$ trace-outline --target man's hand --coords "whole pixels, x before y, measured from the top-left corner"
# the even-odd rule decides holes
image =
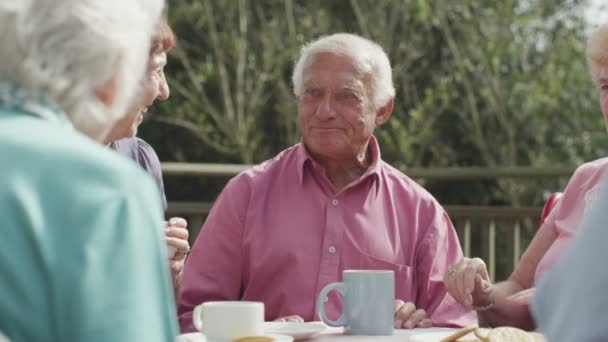
[[[289,315],[291,316],[287,316],[275,319],[275,321],[280,322],[289,322],[300,323],[304,322],[304,320],[301,316],[297,315]]]
[[[402,300],[397,299],[395,301],[395,305],[394,328],[399,329],[428,328],[432,326],[432,321],[428,318],[425,310],[421,309],[416,309],[415,304],[411,302],[407,302],[407,303]]]

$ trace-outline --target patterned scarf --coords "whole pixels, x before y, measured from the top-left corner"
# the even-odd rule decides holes
[[[45,94],[32,92],[20,86],[16,83],[8,81],[0,81],[0,106],[8,110],[12,110],[29,114],[57,123],[70,125],[66,115],[62,109],[51,98]]]

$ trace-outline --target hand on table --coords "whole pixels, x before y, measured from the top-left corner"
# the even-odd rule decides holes
[[[428,318],[425,309],[416,309],[415,303],[409,302],[405,302],[402,300],[397,299],[395,301],[395,305],[394,328],[399,329],[428,328],[432,326],[432,321]]]
[[[427,328],[432,326],[432,321],[427,316],[425,310],[416,308],[414,304],[410,302],[405,303],[403,300],[395,300],[395,309],[394,324],[395,328],[400,329]],[[286,316],[275,319],[275,321],[284,322],[304,322],[303,318],[297,315],[289,315],[291,316]]]
[[[300,323],[304,322],[304,320],[301,316],[297,315],[289,315],[291,316],[286,316],[275,319],[274,321],[279,322],[287,322]]]
[[[457,263],[449,267],[444,276],[444,284],[449,294],[458,302],[468,307],[483,308],[491,307],[493,301],[491,297],[492,289],[492,284],[488,274],[486,264],[479,258],[464,258]]]

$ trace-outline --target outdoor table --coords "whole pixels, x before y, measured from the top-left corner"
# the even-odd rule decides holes
[[[430,332],[451,331],[456,331],[460,329],[440,328],[410,329],[411,330],[401,329],[395,329],[393,336],[352,336],[343,334],[343,328],[337,328],[327,327],[325,330],[307,339],[299,340],[297,341],[320,342],[332,342],[336,341],[353,342],[377,341],[378,342],[407,342],[411,336],[418,334]],[[183,334],[176,337],[176,342],[198,342],[205,341],[201,334]]]

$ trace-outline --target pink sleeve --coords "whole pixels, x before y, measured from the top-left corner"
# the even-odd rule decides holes
[[[559,215],[562,210],[563,203],[567,202],[569,198],[563,198],[569,195],[567,192],[569,184],[571,183],[569,183],[564,190],[560,199],[557,200],[557,201],[545,219],[544,223],[542,224],[547,224],[552,227],[555,227],[555,222],[557,219]],[[566,201],[563,200],[565,199]],[[539,230],[540,232],[540,227]]]
[[[418,294],[416,306],[426,310],[434,325],[438,327],[463,327],[477,324],[477,317],[474,311],[466,308],[455,301],[453,297],[448,294],[443,282],[443,278],[448,266],[457,263],[463,256],[459,241],[455,230],[447,214],[440,207],[438,216],[434,221],[424,239],[417,249],[416,259]]]
[[[544,224],[539,228],[530,244],[524,253],[519,263],[514,270],[509,278],[509,280],[517,282],[520,285],[525,289],[533,287],[536,270],[539,263],[547,251],[551,246],[558,236],[553,226],[552,221],[546,220]],[[551,213],[548,217],[552,217]]]
[[[581,183],[586,181],[590,173],[593,173],[594,169],[592,163],[588,163],[580,166],[573,174],[563,192],[562,196],[554,206],[544,222],[536,233],[530,244],[522,256],[520,262],[514,270],[509,279],[518,283],[525,289],[533,287],[538,266],[541,261],[558,237],[557,225],[557,221],[562,219],[571,213],[573,206],[581,205],[579,199],[581,188]]]
[[[241,245],[244,215],[248,196],[248,185],[242,180],[237,178],[229,182],[216,201],[198,236],[186,262],[183,273],[181,293],[181,300],[178,310],[180,328],[182,333],[195,331],[192,322],[192,312],[195,306],[207,301],[224,300],[240,300],[242,272],[242,254]]]
[[[569,180],[568,183],[564,189],[561,197],[555,205],[545,220],[545,222],[553,227],[556,227],[556,221],[562,219],[566,216],[571,215],[573,209],[584,205],[581,201],[581,194],[585,193],[593,187],[602,178],[596,179],[595,176],[601,168],[602,164],[598,164],[597,161],[583,164],[577,168]]]

